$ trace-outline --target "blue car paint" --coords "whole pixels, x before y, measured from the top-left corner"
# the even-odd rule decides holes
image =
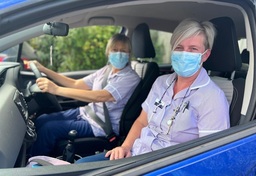
[[[0,9],[5,9],[6,8],[14,5],[22,2],[26,1],[28,0],[3,0],[1,1],[0,2]]]
[[[256,176],[256,134],[255,134],[224,146],[219,147],[210,151],[203,153],[188,159],[180,162],[146,174],[146,176],[164,175],[181,176],[220,176]]]

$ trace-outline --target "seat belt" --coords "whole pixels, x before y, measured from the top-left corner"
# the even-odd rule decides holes
[[[105,122],[102,121],[95,113],[90,106],[86,106],[85,109],[85,110],[96,123],[101,126],[104,131],[106,134],[109,141],[110,142],[114,141],[116,139],[116,135],[113,131],[112,126],[110,119],[108,110],[104,101],[103,104],[104,114],[105,118]],[[105,72],[104,78],[102,84],[102,88],[104,88],[107,84],[107,82],[108,76],[111,70],[111,66],[109,64],[109,66]]]

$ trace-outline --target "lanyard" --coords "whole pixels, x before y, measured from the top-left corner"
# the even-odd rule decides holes
[[[167,122],[168,127],[169,125],[167,133],[168,135],[169,133],[174,121],[181,110],[181,107],[184,101],[185,97],[186,97],[188,92],[190,88],[190,86],[189,86],[185,94],[182,99],[182,101],[178,107],[174,110],[174,114]],[[183,106],[183,110],[184,112],[185,108],[188,108],[189,102],[188,100]]]
[[[173,124],[173,123],[177,116],[181,111],[183,108],[183,112],[187,107],[188,109],[189,103],[189,101],[185,102],[185,104],[184,101],[189,91],[190,87],[190,85],[187,89],[186,93],[185,94],[182,99],[181,103],[180,104],[174,111],[174,113],[172,117],[167,121],[167,125],[169,126],[168,129],[167,134],[169,134],[171,128]],[[154,102],[155,107],[151,116],[149,119],[150,122],[151,120],[156,113],[158,108],[162,109],[164,106],[165,105],[163,101],[162,103],[162,100],[164,97],[167,91],[171,86],[177,78],[175,78],[169,85],[164,92],[160,99],[161,100],[157,99],[156,98],[155,104]],[[183,102],[184,104],[183,106]]]
[[[157,98],[154,104],[156,106],[155,109],[154,109],[152,114],[150,118],[149,117],[149,121],[153,118],[154,114],[156,114],[158,108],[161,108],[162,109],[164,105],[164,102],[163,104],[162,100],[164,97],[167,91],[171,86],[174,82],[174,80],[175,82],[177,78],[174,78],[173,80],[166,89],[162,95],[159,101]]]

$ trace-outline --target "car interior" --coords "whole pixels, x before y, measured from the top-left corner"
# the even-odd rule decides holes
[[[95,154],[97,152],[102,152],[105,150],[109,150],[116,146],[121,144],[125,137],[128,133],[131,126],[140,113],[141,109],[140,105],[145,99],[154,81],[159,76],[159,67],[156,62],[149,62],[142,58],[148,58],[152,60],[155,56],[155,51],[151,39],[148,25],[145,23],[140,24],[134,29],[132,37],[134,55],[138,58],[137,61],[132,61],[132,65],[136,72],[141,76],[143,84],[139,84],[136,90],[130,99],[134,101],[134,102],[129,101],[126,106],[130,106],[131,109],[125,108],[120,123],[120,132],[119,141],[115,141],[109,142],[108,138],[104,137],[96,138],[85,138],[75,139],[72,143],[75,147],[74,153],[77,156],[86,156]],[[236,75],[236,71],[240,72],[242,65],[242,60],[238,45],[234,23],[231,18],[225,17],[220,17],[210,20],[216,27],[217,33],[211,55],[204,64],[204,66],[213,80],[224,92],[230,105],[230,120],[231,126],[238,125],[241,117],[240,112],[241,112],[245,83],[245,77],[242,75]],[[57,148],[54,153],[60,155],[59,151],[63,151],[68,142],[66,139],[66,142],[60,141]],[[138,95],[142,95],[142,90],[145,95],[138,98]],[[226,62],[222,62],[225,58]],[[144,82],[149,79],[151,81]],[[127,112],[131,112],[127,115],[126,115]],[[137,110],[133,111],[135,107]]]
[[[97,152],[102,152],[105,150],[109,150],[119,145],[123,142],[131,127],[133,123],[139,115],[142,109],[140,105],[141,105],[146,98],[155,80],[159,75],[159,67],[157,63],[152,61],[155,56],[155,50],[153,44],[151,40],[149,28],[147,24],[143,23],[138,25],[133,32],[132,39],[133,54],[137,59],[136,61],[132,61],[132,67],[138,74],[141,78],[141,81],[138,85],[128,101],[123,111],[120,122],[120,130],[119,135],[116,140],[112,141],[109,136],[105,137],[105,136],[94,138],[78,138],[74,140],[75,152],[76,156],[86,156],[95,154]],[[53,151],[53,155],[60,155],[68,143],[67,139],[66,141],[60,141],[57,145],[55,151]]]
[[[132,37],[133,45],[133,52],[138,61],[132,61],[132,65],[136,72],[141,76],[143,84],[139,84],[131,99],[135,102],[129,101],[127,105],[134,109],[125,108],[120,123],[120,132],[119,141],[113,141],[109,142],[108,138],[104,137],[96,138],[84,138],[76,139],[72,142],[75,147],[75,152],[76,156],[86,156],[95,154],[97,152],[102,152],[105,150],[109,150],[116,146],[121,144],[125,137],[128,133],[131,126],[140,113],[141,109],[140,105],[145,99],[154,81],[159,75],[159,67],[156,62],[145,61],[145,57],[151,60],[155,57],[155,51],[151,39],[148,25],[145,23],[140,24],[134,29]],[[236,71],[241,71],[242,62],[237,40],[235,28],[233,21],[227,17],[221,17],[210,20],[216,25],[217,34],[210,58],[204,63],[204,67],[208,70],[209,74],[217,85],[220,86],[225,93],[230,105],[230,121],[232,127],[239,124],[245,83],[245,77],[242,75],[236,75]],[[61,155],[60,151],[63,151],[68,142],[68,139],[64,142],[61,140],[53,154]],[[142,90],[145,96],[138,98],[138,95],[142,95]],[[229,62],[222,62],[224,57]],[[139,110],[134,111],[135,107]],[[130,114],[126,115],[124,114],[130,112]],[[122,131],[126,129],[126,133]],[[152,63],[153,67],[150,67]],[[129,126],[127,123],[129,120]]]
[[[0,49],[2,51],[35,37],[46,34],[56,38],[58,31],[54,34],[46,27],[49,22],[60,22],[64,24],[63,31],[73,28],[98,25],[112,25],[123,26],[123,33],[131,38],[133,50],[134,59],[131,63],[132,67],[142,79],[130,98],[123,111],[120,122],[120,135],[116,136],[115,140],[111,140],[113,136],[106,136],[90,138],[76,138],[74,131],[70,131],[70,138],[58,142],[50,156],[60,158],[67,154],[65,150],[67,146],[74,148],[69,156],[75,157],[74,161],[79,158],[107,150],[119,145],[123,142],[133,123],[140,114],[142,103],[146,98],[156,78],[164,74],[169,74],[173,72],[171,65],[157,63],[156,49],[152,41],[151,29],[167,32],[172,32],[181,20],[190,17],[196,18],[202,21],[209,20],[216,26],[217,34],[210,57],[203,65],[211,78],[224,92],[230,105],[230,120],[231,128],[236,130],[240,126],[253,120],[255,111],[253,107],[248,105],[256,98],[252,98],[254,73],[253,58],[254,53],[251,30],[248,24],[249,18],[243,9],[230,3],[224,3],[217,1],[184,1],[162,0],[158,1],[140,1],[136,2],[130,1],[118,4],[107,4],[97,8],[80,6],[74,11],[60,12],[54,16],[43,19],[35,23],[30,27],[21,26],[21,30],[1,37],[0,41],[3,45]],[[46,76],[35,69],[31,71],[22,70],[19,62],[0,62],[0,97],[4,103],[0,103],[1,117],[5,123],[0,123],[0,130],[4,136],[0,146],[0,168],[20,168],[26,166],[27,160],[26,150],[36,139],[34,119],[44,113],[54,112],[74,106],[80,106],[85,104],[67,100],[62,97],[40,92],[35,84],[36,78]],[[132,168],[136,164],[145,164],[153,160],[160,160],[166,155],[174,157],[166,163],[174,161],[177,152],[195,148],[199,145],[232,132],[228,129],[227,132],[222,132],[212,135],[208,138],[204,137],[189,142],[137,157],[129,158],[123,161],[99,162],[99,164],[92,163],[82,168],[75,168],[81,171],[85,169],[92,170],[109,166],[114,167],[119,164],[127,164],[127,168]],[[62,171],[72,172],[72,168],[68,166]],[[241,47],[241,40],[246,40],[245,47]],[[239,2],[245,9],[249,7],[245,3]],[[60,73],[70,77],[69,73]],[[22,54],[20,49],[18,59]],[[196,154],[192,151],[190,157]],[[2,31],[8,30],[3,27]],[[63,35],[68,35],[64,31]],[[77,73],[77,77],[82,76]],[[85,75],[91,73],[87,71]]]
[[[240,113],[241,111],[244,92],[245,82],[245,77],[236,75],[236,72],[241,70],[242,62],[237,40],[236,32],[235,27],[233,22],[230,18],[224,17],[220,17],[211,20],[216,27],[217,31],[217,36],[214,43],[211,55],[208,59],[204,64],[204,68],[206,68],[211,76],[212,80],[223,90],[230,104],[230,120],[231,126],[238,125],[241,117]],[[225,59],[225,62],[222,61]]]

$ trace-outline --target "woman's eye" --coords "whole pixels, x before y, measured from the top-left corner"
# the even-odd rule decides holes
[[[182,49],[182,47],[176,47],[175,50],[177,51],[181,51]]]
[[[127,50],[120,50],[122,51],[120,52],[129,53],[129,51]]]

